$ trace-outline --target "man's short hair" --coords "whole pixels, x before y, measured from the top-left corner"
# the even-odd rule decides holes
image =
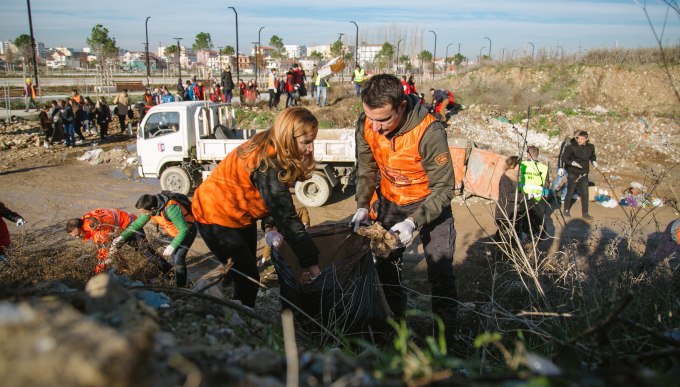
[[[135,205],[135,208],[139,209],[143,209],[149,211],[156,210],[158,205],[158,201],[156,197],[153,195],[147,194],[143,194],[145,195],[140,196],[138,200]]]
[[[588,138],[588,132],[583,130],[578,133],[579,138],[580,137],[583,137]]]
[[[362,103],[371,109],[375,109],[390,105],[393,109],[397,109],[405,98],[403,87],[398,78],[393,75],[387,74],[379,74],[369,78],[362,89],[361,94]]]
[[[528,146],[527,149],[528,154],[534,158],[535,158],[539,156],[539,148],[535,146]]]
[[[71,232],[75,229],[82,229],[84,223],[82,219],[80,218],[72,218],[67,221],[66,226],[66,231],[70,233]]]

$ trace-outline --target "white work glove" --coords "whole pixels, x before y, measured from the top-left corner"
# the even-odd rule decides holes
[[[168,245],[164,250],[162,254],[163,256],[170,257],[173,253],[175,250],[175,249],[172,245]]]
[[[357,232],[358,228],[362,225],[370,225],[369,215],[369,211],[367,209],[363,208],[359,208],[354,215],[349,225],[354,227],[354,232]]]
[[[534,194],[528,193],[530,194],[527,194],[528,199],[530,200],[534,199]]]
[[[558,168],[557,174],[561,177],[565,175],[566,172],[564,168]]]
[[[578,162],[574,161],[573,162],[572,160],[571,165],[577,168],[582,169],[582,167]]]
[[[267,237],[271,235],[270,239],[271,241],[271,248],[278,251],[281,247],[283,244],[284,239],[282,235],[277,231],[276,230],[272,230],[272,231],[267,232],[265,236]]]
[[[593,167],[598,168],[598,164],[597,161],[592,161],[592,163]]]
[[[389,231],[394,234],[397,235],[402,245],[406,245],[412,241],[413,237],[413,233],[416,228],[416,226],[414,222],[407,218],[407,219],[401,222],[394,225]]]
[[[124,242],[122,238],[123,237],[117,236],[119,237],[114,238],[111,243],[111,247],[116,249],[120,247]]]
[[[16,221],[16,226],[19,227],[20,227],[26,224],[27,222],[26,223],[25,219],[21,218]]]

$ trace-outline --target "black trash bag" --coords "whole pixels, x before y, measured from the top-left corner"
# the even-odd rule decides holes
[[[302,272],[296,256],[285,243],[279,252],[272,250],[272,260],[278,276],[283,307],[292,309],[299,327],[315,338],[318,333],[320,344],[332,343],[335,339],[318,326],[319,322],[337,337],[346,336],[365,339],[371,341],[382,341],[387,334],[388,326],[384,321],[394,316],[385,299],[374,265],[368,238],[353,233],[351,227],[344,223],[309,227],[308,232],[320,251],[319,263],[321,275],[309,284],[303,286],[299,280]],[[309,317],[313,318],[317,323],[310,321]]]

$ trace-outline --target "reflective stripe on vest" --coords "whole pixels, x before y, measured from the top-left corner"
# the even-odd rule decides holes
[[[547,177],[548,167],[544,164],[534,161],[523,161],[520,165],[520,186],[523,192],[527,194],[532,194],[537,197],[536,200],[540,200]]]
[[[355,68],[354,75],[354,82],[362,82],[364,78],[365,73],[363,69],[359,70],[356,70]]]
[[[243,228],[250,225],[257,219],[264,218],[268,213],[266,206],[258,190],[252,182],[250,176],[257,158],[256,151],[244,158],[238,157],[238,148],[249,146],[250,140],[228,154],[211,173],[207,179],[195,190],[192,206],[192,212],[197,221],[204,224],[215,224],[232,228]]]
[[[404,205],[416,202],[431,194],[428,185],[429,181],[426,173],[421,164],[422,157],[419,152],[419,145],[423,135],[429,126],[437,119],[429,113],[418,125],[406,133],[394,137],[390,139],[372,130],[372,122],[367,118],[364,125],[364,136],[379,167],[382,178],[380,182],[381,194],[387,199],[399,205]]]
[[[150,219],[155,222],[169,234],[173,238],[177,236],[178,230],[174,223],[170,220],[164,215],[165,211],[159,211],[158,215],[152,215]],[[165,209],[167,212],[168,207],[175,204],[179,206],[186,223],[190,226],[194,223],[195,219],[189,212],[180,202],[173,200],[169,200],[166,204]]]

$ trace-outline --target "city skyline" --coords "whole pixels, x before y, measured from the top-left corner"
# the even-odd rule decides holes
[[[667,16],[663,44],[668,45],[677,44],[680,33],[679,15],[673,9],[667,14],[667,5],[662,1],[605,0],[595,1],[484,0],[475,2],[453,1],[445,7],[440,5],[424,9],[422,4],[410,1],[370,1],[345,0],[341,7],[322,1],[297,2],[294,6],[280,6],[278,2],[255,0],[243,4],[239,2],[205,1],[190,10],[185,3],[177,0],[147,0],[145,10],[132,0],[119,0],[115,3],[56,3],[44,0],[33,0],[31,4],[35,39],[50,47],[86,48],[85,41],[94,25],[101,24],[107,28],[119,47],[133,51],[143,51],[145,38],[145,19],[149,15],[149,50],[155,52],[159,44],[165,46],[176,43],[172,37],[183,37],[182,45],[190,47],[199,31],[210,33],[215,47],[236,46],[234,12],[227,7],[236,7],[239,21],[239,48],[241,52],[249,52],[262,26],[261,43],[267,45],[272,35],[280,36],[285,44],[313,45],[330,44],[342,33],[344,44],[355,45],[356,27],[349,21],[355,21],[359,27],[359,43],[380,44],[386,41],[396,44],[402,38],[402,53],[414,54],[421,49],[434,51],[434,30],[437,35],[437,56],[442,57],[446,49],[453,56],[459,49],[463,55],[473,58],[487,53],[491,43],[491,55],[495,57],[517,51],[524,52],[543,49],[550,51],[560,49],[567,53],[596,48],[631,48],[656,46],[656,40],[640,5],[645,5],[655,27],[660,31]],[[13,40],[21,34],[29,34],[26,1],[0,0],[0,40]]]

